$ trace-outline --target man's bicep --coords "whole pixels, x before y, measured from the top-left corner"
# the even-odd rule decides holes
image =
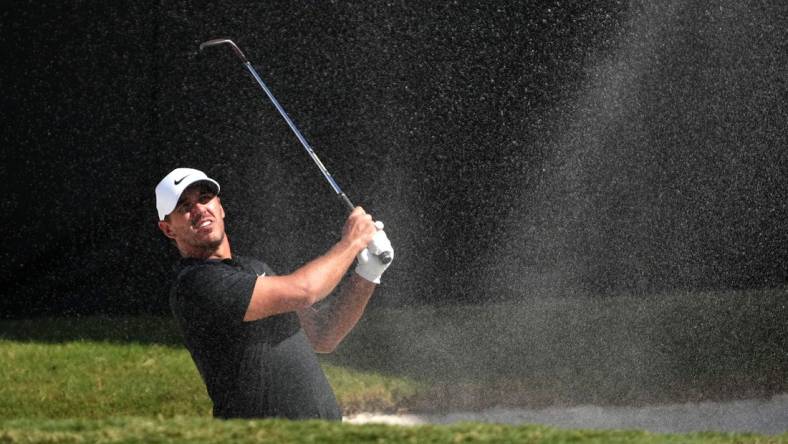
[[[243,321],[252,321],[274,315],[289,312],[298,311],[307,307],[311,304],[308,293],[291,275],[281,276],[269,276],[265,275],[257,277],[249,304]]]

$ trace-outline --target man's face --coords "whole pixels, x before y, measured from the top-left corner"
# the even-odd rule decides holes
[[[197,254],[199,255],[216,250],[225,238],[224,223],[225,214],[219,198],[206,184],[197,183],[190,186],[183,192],[177,205],[164,221],[159,221],[159,227],[166,236],[174,240],[183,254],[188,255]]]

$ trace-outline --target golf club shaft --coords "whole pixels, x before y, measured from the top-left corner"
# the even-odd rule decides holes
[[[356,207],[341,189],[334,179],[314,152],[312,148],[275,97],[264,82],[255,69],[237,45],[231,39],[213,39],[202,43],[199,48],[201,50],[206,47],[224,44],[229,44],[240,59],[245,67],[254,78],[281,115],[297,138],[319,169],[334,191],[340,199],[347,207],[350,212]],[[377,256],[384,263],[389,263],[392,259],[390,252],[386,251]]]
[[[242,63],[259,85],[284,119],[301,144],[313,161],[318,167],[326,180],[340,199],[347,207],[351,211],[356,207],[341,189],[334,179],[314,152],[312,148],[267,86],[241,50],[231,39],[213,39],[202,43],[198,49],[202,50],[207,47],[223,44],[227,44],[231,46],[236,55],[241,59]]]
[[[317,156],[307,141],[298,129],[280,104],[258,74],[249,61],[245,61],[244,65],[260,86],[279,112],[298,139],[308,154],[317,166],[334,191],[346,205],[351,212],[354,208],[354,205],[342,190]]]

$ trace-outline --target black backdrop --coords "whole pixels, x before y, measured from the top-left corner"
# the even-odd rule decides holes
[[[227,47],[197,53],[199,43],[213,37],[230,36],[240,45],[349,196],[385,222],[398,254],[375,304],[484,302],[548,291],[559,294],[652,293],[680,289],[781,287],[786,284],[788,199],[786,139],[787,5],[777,0],[748,5],[723,0],[691,6],[688,2],[479,2],[238,2],[204,5],[188,2],[94,2],[18,3],[1,11],[3,109],[2,213],[4,232],[0,284],[4,317],[54,313],[166,311],[166,277],[175,252],[157,231],[153,187],[170,169],[183,165],[202,169],[221,183],[233,251],[260,256],[283,273],[323,251],[338,238],[344,211],[280,117]]]

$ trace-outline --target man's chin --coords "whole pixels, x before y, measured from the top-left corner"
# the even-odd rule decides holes
[[[214,238],[208,238],[204,240],[196,240],[190,245],[194,248],[200,250],[204,252],[212,252],[217,250],[221,245],[224,240],[224,235]]]

